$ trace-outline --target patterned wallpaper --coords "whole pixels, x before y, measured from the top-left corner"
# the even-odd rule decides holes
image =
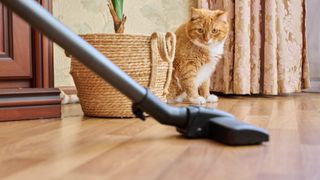
[[[125,3],[124,12],[127,16],[127,19],[125,32],[132,34],[150,34],[156,31],[162,32],[173,31],[181,24],[189,18],[190,7],[196,7],[197,0],[150,0],[146,1],[140,0],[126,0]],[[79,34],[90,33],[113,33],[113,24],[112,19],[107,8],[107,0],[53,0],[53,15],[75,32]],[[55,76],[55,86],[57,87],[74,85],[72,78],[69,73],[70,65],[70,59],[64,56],[64,52],[59,46],[55,45],[54,48]]]

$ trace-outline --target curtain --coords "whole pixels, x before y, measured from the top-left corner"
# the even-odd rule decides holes
[[[198,0],[199,8],[220,9],[228,11],[231,30],[225,45],[225,53],[223,58],[220,62],[215,73],[212,77],[212,83],[211,90],[217,92],[222,92],[228,94],[257,94],[274,95],[298,92],[310,86],[309,71],[309,66],[307,56],[306,27],[306,0],[202,0]]]

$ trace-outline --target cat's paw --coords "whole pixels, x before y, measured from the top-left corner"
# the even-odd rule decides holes
[[[200,96],[196,98],[189,98],[189,100],[191,103],[200,105],[201,104],[205,104],[206,103],[206,99],[204,97]]]
[[[218,97],[215,95],[212,94],[208,96],[207,99],[208,104],[209,103],[213,103],[218,102]]]

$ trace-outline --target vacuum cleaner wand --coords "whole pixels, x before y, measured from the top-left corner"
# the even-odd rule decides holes
[[[31,25],[43,33],[49,38],[54,41],[71,54],[82,62],[83,64],[96,73],[106,81],[133,101],[132,110],[137,117],[144,119],[143,112],[147,112],[158,121],[163,124],[175,126],[180,133],[189,138],[211,138],[226,144],[233,145],[242,145],[259,144],[263,142],[268,141],[269,137],[268,133],[263,129],[238,121],[231,115],[225,112],[214,109],[193,106],[187,107],[178,107],[170,106],[160,100],[151,92],[140,85],[102,54],[81,38],[63,25],[48,12],[33,0],[1,0],[2,3],[12,10]]]

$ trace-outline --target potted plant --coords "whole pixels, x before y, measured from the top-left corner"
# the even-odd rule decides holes
[[[172,64],[175,52],[175,35],[172,33],[154,33],[151,35],[136,35],[124,34],[124,26],[126,21],[126,17],[123,13],[123,0],[109,0],[108,6],[114,22],[114,28],[116,33],[110,34],[89,34],[79,35],[96,48],[128,74],[142,85],[149,88],[156,95],[161,99],[165,101],[165,95],[168,89],[171,80],[172,68]],[[71,66],[71,73],[78,91],[78,95],[82,109],[87,116],[104,117],[134,117],[131,107],[132,102],[118,91],[108,84],[94,73],[79,62],[76,58],[72,57]]]

